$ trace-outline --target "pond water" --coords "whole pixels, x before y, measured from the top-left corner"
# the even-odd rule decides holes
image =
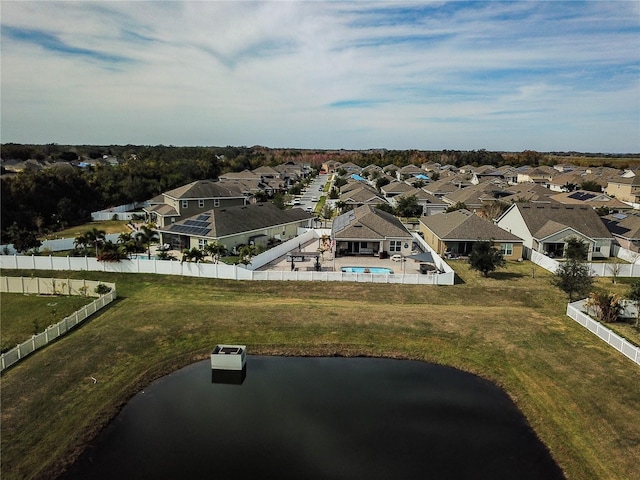
[[[68,479],[199,479],[203,478],[356,479],[418,479],[563,479],[563,475],[510,399],[489,381],[454,369],[418,362],[382,359],[310,358],[248,356],[246,377],[231,379],[231,383],[214,383],[209,361],[199,362],[158,380],[133,397],[63,478]]]

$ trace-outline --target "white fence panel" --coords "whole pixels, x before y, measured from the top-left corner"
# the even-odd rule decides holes
[[[146,273],[176,275],[234,280],[290,280],[313,281],[335,281],[435,285],[453,285],[455,281],[455,272],[446,263],[442,262],[442,267],[449,271],[438,274],[385,274],[309,271],[257,271],[238,265],[182,262],[175,260],[159,260],[139,258],[117,262],[100,262],[94,257],[69,257],[0,255],[0,268],[5,269],[47,270],[66,271],[92,271],[122,273]]]
[[[581,300],[567,305],[567,315],[574,320],[589,330],[607,343],[639,365],[640,365],[640,347],[635,346],[606,327],[602,325],[583,312],[585,304],[585,300]]]
[[[559,265],[559,262],[544,255],[536,251],[530,250],[531,258],[532,262],[553,273],[555,273]]]
[[[95,300],[54,325],[48,326],[44,331],[32,336],[32,338],[18,345],[0,356],[0,371],[4,370],[40,348],[64,334],[79,323],[117,298],[114,283],[103,283],[111,288],[111,291],[104,295],[100,296]],[[103,282],[80,280],[66,280],[62,279],[14,277],[9,281],[0,283],[0,291],[4,292],[21,293],[46,294],[53,295],[58,292],[56,284],[68,283],[68,292],[81,291],[84,286],[86,295],[93,296],[97,295],[94,291],[97,286]]]

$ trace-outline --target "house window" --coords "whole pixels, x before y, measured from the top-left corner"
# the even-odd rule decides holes
[[[205,204],[205,200],[204,199],[200,199],[199,198],[198,203],[199,208],[204,208]]]
[[[188,208],[188,201],[186,200],[182,200],[181,205],[182,208]]]
[[[601,250],[601,246],[600,242],[595,241],[594,244],[593,251],[596,252],[600,252]]]
[[[389,247],[390,252],[399,252],[401,251],[402,243],[401,241],[391,240],[390,243],[390,249]]]
[[[219,207],[220,205],[220,199],[214,199],[214,207]]]
[[[503,256],[509,256],[513,255],[513,244],[511,243],[502,243],[501,246],[500,251]]]
[[[208,240],[200,238],[199,240],[198,238],[198,248],[202,250],[203,249],[208,245]]]

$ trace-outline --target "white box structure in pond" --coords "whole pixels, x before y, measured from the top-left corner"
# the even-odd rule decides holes
[[[246,364],[246,345],[217,345],[213,350],[211,354],[211,368],[219,370],[243,370]]]

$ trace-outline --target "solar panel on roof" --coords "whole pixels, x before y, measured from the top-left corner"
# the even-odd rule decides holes
[[[628,217],[626,216],[628,215],[621,213],[616,213],[612,216],[618,220],[623,220]]]
[[[568,196],[568,198],[576,199],[581,201],[585,201],[596,197],[598,195],[591,193],[583,192],[577,191],[579,192],[575,192]]]

